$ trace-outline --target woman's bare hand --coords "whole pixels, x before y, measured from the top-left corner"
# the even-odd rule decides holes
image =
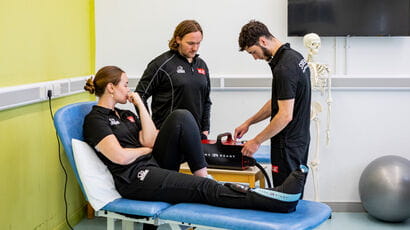
[[[128,95],[128,101],[132,103],[137,106],[143,105],[142,99],[141,98],[138,93],[133,92],[129,92]]]

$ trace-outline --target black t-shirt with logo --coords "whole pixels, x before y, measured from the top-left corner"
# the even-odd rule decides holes
[[[190,64],[185,57],[181,56],[178,52],[170,50],[157,57],[149,63],[135,90],[141,97],[146,104],[147,99],[152,96],[151,108],[152,114],[152,119],[159,130],[163,122],[170,113],[176,109],[186,109],[192,113],[201,131],[209,131],[210,125],[210,110],[211,106],[210,93],[210,81],[208,68],[205,62],[196,55]]]
[[[279,109],[277,101],[280,100],[294,99],[293,119],[280,133],[271,138],[271,143],[272,147],[279,147],[281,143],[291,147],[294,146],[308,145],[310,141],[310,114],[311,96],[310,71],[307,62],[300,53],[290,48],[288,43],[283,45],[278,49],[273,58],[269,63],[273,76],[272,84],[271,107],[272,111],[271,115],[271,119],[276,115]]]
[[[139,132],[141,129],[141,124],[139,118],[132,112],[128,110],[123,110],[116,108],[113,110],[96,105],[94,105],[90,113],[85,118],[83,128],[84,140],[92,147],[96,150],[98,156],[108,168],[117,183],[119,178],[124,182],[128,183],[136,177],[137,169],[141,166],[153,165],[158,166],[151,154],[148,154],[138,158],[133,162],[127,165],[122,165],[114,163],[107,158],[95,148],[100,141],[107,136],[113,134],[117,139],[123,148],[136,148],[141,147],[139,140]],[[119,117],[116,115],[115,111],[118,113]]]

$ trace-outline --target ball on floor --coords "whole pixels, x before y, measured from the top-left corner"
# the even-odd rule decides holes
[[[378,158],[371,162],[364,170],[360,178],[359,185],[359,192],[363,207],[372,216],[383,221],[394,222],[400,222],[410,218],[410,162],[408,159],[398,156],[390,155]]]

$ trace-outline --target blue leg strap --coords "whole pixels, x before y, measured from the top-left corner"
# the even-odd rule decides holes
[[[301,196],[301,193],[295,194],[291,194],[283,193],[275,191],[258,188],[254,188],[256,189],[251,189],[251,191],[263,196],[281,201],[288,202],[293,202],[298,201]]]

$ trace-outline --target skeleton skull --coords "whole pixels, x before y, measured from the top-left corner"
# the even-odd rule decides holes
[[[319,49],[321,45],[321,41],[319,36],[315,33],[308,33],[310,34],[306,34],[303,39],[304,46],[309,49],[309,52],[314,55],[316,55],[319,51]]]

